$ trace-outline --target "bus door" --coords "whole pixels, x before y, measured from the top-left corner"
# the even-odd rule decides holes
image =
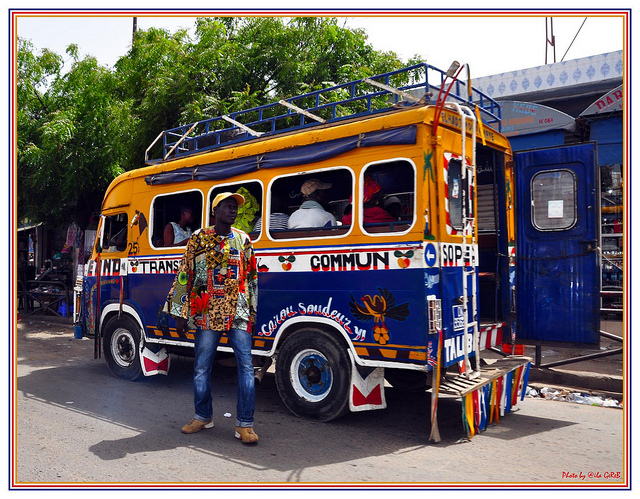
[[[599,262],[597,250],[599,231],[598,217],[599,203],[595,147],[592,142],[577,145],[526,151],[516,154],[517,241],[516,283],[517,337],[522,343],[541,344],[548,342],[563,342],[569,344],[599,345]]]

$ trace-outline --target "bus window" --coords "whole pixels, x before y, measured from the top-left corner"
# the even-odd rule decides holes
[[[462,230],[462,201],[464,189],[462,183],[462,164],[460,159],[456,158],[451,158],[448,163],[447,179],[448,187],[448,204],[451,228],[452,227],[457,230]]]
[[[257,181],[248,181],[248,182],[220,185],[215,186],[210,192],[208,199],[209,226],[215,225],[211,209],[211,204],[216,195],[223,192],[229,192],[241,194],[245,198],[245,202],[238,209],[238,214],[233,227],[250,234],[252,241],[259,236],[260,230],[256,230],[256,223],[260,219],[263,195],[262,190],[262,184]]]
[[[173,194],[159,195],[153,200],[151,210],[152,216],[151,247],[185,246],[192,232],[202,227],[203,195],[201,191],[195,190]],[[191,213],[190,217],[183,216],[186,211]],[[173,240],[164,240],[168,237]]]
[[[121,252],[126,250],[127,244],[127,213],[120,213],[120,214],[104,217],[103,224],[104,229],[102,232],[103,235],[100,244],[103,252]]]
[[[330,170],[325,170],[281,177],[277,179],[272,183],[270,191],[271,204],[270,208],[269,235],[274,239],[290,239],[312,237],[326,237],[339,236],[348,232],[350,226],[343,224],[342,220],[353,192],[353,174],[348,168],[337,168]],[[286,229],[283,224],[284,216],[275,216],[279,209],[288,218]]]
[[[415,180],[416,176],[413,163],[407,160],[397,160],[375,163],[366,167],[363,172],[363,181],[361,187],[361,197],[362,203],[360,210],[364,232],[371,233],[401,232],[408,229],[414,221]]]
[[[565,230],[574,226],[577,220],[576,211],[576,180],[573,172],[566,170],[545,171],[537,174],[531,179],[532,213],[532,224],[540,231],[552,231]]]

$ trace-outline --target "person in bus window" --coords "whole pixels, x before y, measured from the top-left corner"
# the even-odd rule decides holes
[[[269,226],[270,230],[286,230],[288,227],[288,223],[289,217],[286,213],[286,204],[281,197],[275,196],[272,199],[271,206],[272,210],[269,217]],[[260,232],[262,228],[262,217],[259,217],[254,228],[253,232]]]
[[[176,318],[176,332],[183,339],[190,328],[195,328],[194,395],[195,414],[191,421],[181,428],[182,433],[190,434],[213,427],[213,406],[211,388],[212,365],[221,336],[226,333],[229,344],[233,349],[237,364],[237,404],[235,437],[246,443],[257,443],[258,435],[254,432],[255,386],[251,349],[252,345],[252,333],[255,329],[257,305],[257,263],[250,238],[246,233],[232,226],[238,214],[238,207],[245,199],[237,193],[223,192],[214,197],[212,207],[215,217],[215,226],[197,230],[189,239],[175,279],[167,298],[168,312]]]
[[[366,176],[363,189],[363,221],[365,224],[372,223],[377,223],[392,222],[396,220],[390,213],[380,206],[382,199],[381,186],[374,180],[370,176]],[[343,225],[351,225],[352,221],[352,212],[348,212],[342,220]]]
[[[383,205],[385,210],[394,217],[395,220],[400,220],[403,214],[403,210],[402,205],[400,199],[396,196],[388,196],[384,201]]]
[[[165,226],[163,237],[164,246],[178,246],[185,245],[187,240],[191,237],[192,231],[190,226],[194,221],[193,211],[189,207],[181,206],[180,209],[180,217],[178,222],[171,222]]]
[[[296,210],[289,218],[288,225],[288,229],[312,227],[325,227],[336,226],[337,222],[335,216],[325,210],[324,205],[327,200],[327,190],[331,188],[332,184],[322,182],[317,179],[309,179],[302,184],[301,188],[301,192],[303,196],[303,202],[298,210]]]

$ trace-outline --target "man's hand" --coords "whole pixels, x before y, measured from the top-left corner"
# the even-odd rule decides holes
[[[176,329],[178,334],[185,334],[188,330],[188,320],[184,318],[180,317],[176,319]]]

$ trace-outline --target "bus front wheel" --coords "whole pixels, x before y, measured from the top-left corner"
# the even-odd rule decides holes
[[[130,380],[135,380],[143,376],[140,360],[140,328],[136,321],[130,317],[124,315],[120,317],[115,316],[108,321],[104,327],[103,340],[103,348],[108,367],[113,374],[118,377]]]
[[[346,349],[329,334],[322,330],[309,328],[298,331],[285,341],[278,354],[275,377],[279,394],[286,407],[295,415],[324,422],[338,418],[349,411],[348,403],[351,365]]]

